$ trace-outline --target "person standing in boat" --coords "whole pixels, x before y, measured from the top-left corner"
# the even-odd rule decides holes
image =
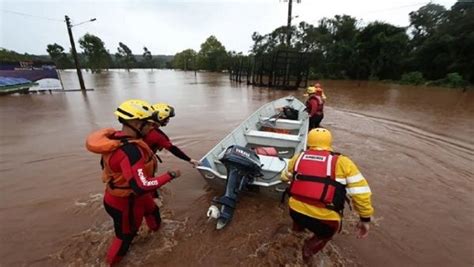
[[[136,235],[144,217],[150,230],[157,231],[160,227],[161,222],[160,211],[153,200],[151,192],[180,176],[180,170],[172,170],[160,175],[153,177],[157,164],[157,160],[153,152],[142,139],[153,127],[156,122],[157,113],[153,111],[152,106],[143,100],[127,100],[118,107],[115,113],[123,127],[120,131],[112,128],[106,128],[93,133],[87,137],[86,146],[89,151],[101,154],[102,179],[106,186],[104,197],[104,206],[107,213],[112,217],[114,223],[115,237],[107,251],[106,262],[111,265],[117,264],[127,252],[133,239]]]
[[[317,94],[317,90],[316,87],[311,86],[307,88],[305,95],[306,96],[308,97],[305,104],[306,105],[306,109],[305,109],[308,113],[309,114],[309,118],[308,131],[315,128],[319,127],[322,120],[324,116],[323,110],[324,108],[324,102],[321,96]]]
[[[199,161],[191,158],[180,149],[172,143],[170,139],[159,127],[165,127],[169,122],[170,118],[175,116],[175,112],[173,107],[165,103],[158,103],[152,106],[158,115],[158,122],[152,129],[144,138],[145,143],[147,143],[154,153],[160,151],[164,148],[170,152],[175,156],[185,161],[190,163],[194,167],[198,167]]]
[[[287,171],[282,173],[282,181],[290,181],[289,192],[290,197],[288,202],[290,215],[293,221],[293,231],[302,231],[306,228],[315,234],[304,242],[302,255],[305,262],[309,261],[312,256],[322,250],[327,243],[340,228],[345,203],[347,199],[346,194],[350,196],[354,209],[360,215],[360,220],[357,224],[357,238],[366,238],[369,232],[371,217],[374,212],[371,202],[371,192],[368,183],[355,164],[348,157],[332,151],[332,136],[329,130],[322,128],[317,128],[310,131],[307,138],[308,150],[294,156],[289,162]]]

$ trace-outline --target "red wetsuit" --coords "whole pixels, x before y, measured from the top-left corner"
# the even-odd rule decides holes
[[[115,237],[107,253],[107,262],[112,265],[119,262],[126,253],[144,218],[149,228],[154,231],[158,230],[161,222],[160,211],[153,200],[151,192],[169,182],[172,178],[170,174],[166,173],[157,177],[153,177],[153,168],[149,168],[150,160],[156,167],[156,158],[146,144],[139,140],[135,142],[127,137],[121,132],[112,133],[108,132],[106,137],[99,140],[95,147],[106,147],[99,151],[90,148],[96,139],[88,138],[87,145],[89,150],[94,152],[103,154],[102,161],[104,168],[104,173],[113,174],[120,179],[108,180],[106,190],[104,196],[104,205],[107,212],[112,218],[114,222]],[[111,149],[102,144],[104,140],[109,143],[120,139],[121,145]],[[120,181],[120,186],[118,186],[112,181]]]
[[[156,153],[159,149],[160,151],[164,148],[171,152],[173,155],[181,159],[186,161],[190,161],[192,159],[184,153],[184,152],[174,145],[172,143],[168,136],[160,129],[156,127],[150,131],[143,139],[146,144],[148,144],[152,151]]]

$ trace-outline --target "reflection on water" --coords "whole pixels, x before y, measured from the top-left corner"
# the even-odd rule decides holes
[[[96,89],[85,94],[78,92],[6,96],[0,98],[1,133],[0,144],[0,241],[1,265],[35,264],[42,265],[86,264],[97,265],[102,261],[111,233],[110,220],[102,209],[100,198],[95,197],[104,190],[99,177],[98,157],[84,150],[84,138],[90,132],[102,127],[119,127],[112,113],[119,103],[129,98],[141,98],[154,102],[168,102],[176,108],[176,116],[164,130],[175,144],[194,158],[199,158],[263,103],[291,94],[301,97],[302,91],[285,91],[254,87],[229,82],[227,75],[163,70],[113,70],[97,74],[84,73],[86,87]],[[394,266],[407,265],[472,265],[473,217],[472,175],[474,94],[457,90],[347,81],[322,81],[328,100],[323,125],[333,130],[335,149],[352,157],[371,184],[376,211],[375,224],[369,239],[359,243],[351,234],[356,219],[347,214],[345,228],[325,254],[316,260],[334,264],[357,262],[363,265],[375,266],[390,263]],[[155,264],[173,266],[186,264],[191,260],[198,265],[217,265],[240,262],[244,265],[281,265],[300,262],[301,237],[295,237],[288,229],[290,223],[286,209],[273,202],[251,195],[242,200],[232,225],[224,232],[215,232],[204,216],[209,200],[216,192],[208,192],[200,175],[193,169],[165,151],[160,171],[176,167],[183,169],[184,175],[166,187],[164,217],[170,224],[159,236],[148,236],[145,232],[128,256],[126,265]],[[64,71],[61,75],[66,88],[79,88],[74,71]]]

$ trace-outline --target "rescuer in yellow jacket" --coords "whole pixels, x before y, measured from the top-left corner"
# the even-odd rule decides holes
[[[329,130],[322,128],[315,128],[308,133],[307,142],[308,150],[296,155],[289,161],[287,171],[282,172],[282,180],[291,182],[289,189],[289,207],[290,215],[293,220],[293,231],[302,231],[307,228],[315,235],[304,242],[303,251],[303,258],[306,262],[315,254],[324,248],[326,244],[340,228],[344,204],[349,195],[355,210],[360,215],[360,220],[357,226],[357,238],[364,238],[368,236],[370,219],[374,211],[371,202],[371,191],[367,182],[354,163],[348,157],[332,151],[332,136]]]

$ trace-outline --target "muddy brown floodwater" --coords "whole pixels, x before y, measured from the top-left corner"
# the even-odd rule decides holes
[[[77,92],[5,96],[0,98],[0,266],[101,266],[112,235],[112,224],[102,207],[103,185],[100,180],[99,157],[84,150],[84,139],[93,130],[108,126],[119,127],[112,112],[120,102],[129,98],[142,98],[154,102],[163,101],[175,106],[177,115],[164,130],[175,144],[194,158],[200,158],[221,139],[261,105],[291,93],[301,98],[302,90],[293,92],[251,87],[229,82],[227,75],[163,70],[134,70],[85,74],[86,84],[96,90],[84,94]],[[357,240],[354,234],[355,217],[347,208],[344,229],[311,264],[317,266],[474,266],[474,208],[473,179],[474,93],[451,89],[401,86],[378,83],[360,83],[348,81],[322,81],[328,98],[323,125],[333,131],[335,149],[351,157],[368,180],[373,192],[373,201],[376,211],[369,239]],[[290,221],[286,208],[273,201],[249,194],[242,197],[231,225],[221,232],[204,217],[211,198],[220,193],[208,189],[198,172],[165,151],[160,171],[175,167],[182,168],[184,175],[163,189],[164,204],[162,210],[165,226],[157,233],[140,232],[122,266],[302,266],[300,250],[304,236],[292,234],[289,229]],[[78,88],[74,71],[65,71],[61,73],[66,88]]]

